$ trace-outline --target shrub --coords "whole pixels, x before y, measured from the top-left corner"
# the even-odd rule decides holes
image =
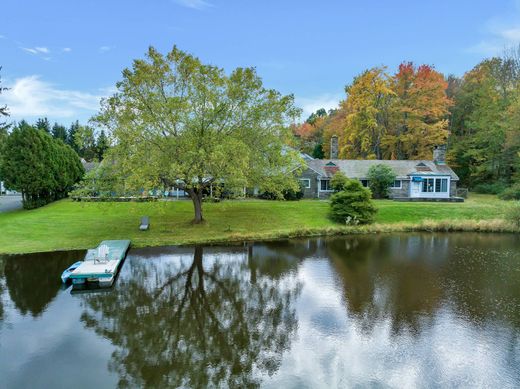
[[[369,179],[369,186],[372,192],[374,198],[381,198],[388,197],[390,185],[395,181],[396,175],[390,167],[386,165],[382,164],[378,164],[370,167],[367,176],[368,181]]]
[[[499,193],[498,197],[503,200],[520,200],[520,183],[517,183],[512,186],[504,190],[500,193]]]
[[[349,180],[345,174],[340,171],[337,171],[333,176],[330,182],[330,185],[332,189],[336,192],[338,192],[344,190]]]
[[[268,200],[281,200],[281,199],[289,201],[294,201],[299,200],[303,197],[304,193],[302,188],[298,189],[300,190],[287,189],[283,190],[281,194],[282,196],[281,197],[275,193],[269,192],[270,191],[265,191],[259,194],[257,198]]]
[[[355,180],[348,180],[343,190],[335,193],[330,197],[331,205],[330,216],[333,221],[349,224],[365,224],[373,222],[377,210],[374,205],[371,199],[371,193],[369,189],[363,187],[359,181]]]
[[[505,190],[506,190],[507,186],[505,183],[498,181],[500,182],[486,183],[481,183],[474,186],[472,190],[476,193],[485,194],[499,194]]]

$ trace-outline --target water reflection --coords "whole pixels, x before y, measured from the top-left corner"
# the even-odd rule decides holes
[[[68,360],[72,380],[88,386],[109,387],[307,387],[520,387],[520,237],[513,235],[453,234],[403,234],[296,240],[252,244],[244,247],[151,248],[131,250],[114,288],[110,292],[74,295],[60,288],[59,273],[77,258],[78,252],[0,258],[0,346],[0,377],[7,377],[7,387],[64,387],[62,365],[52,362]]]
[[[40,253],[0,257],[0,277],[4,280],[9,292],[10,299],[22,315],[30,314],[34,317],[41,315],[49,304],[56,296],[61,287],[60,277],[64,269],[84,256],[83,251],[70,251],[66,252]],[[3,286],[0,282],[0,288]]]
[[[247,255],[232,256],[214,253],[205,257],[200,246],[179,260],[157,263],[133,260],[130,272],[120,278],[117,289],[107,295],[84,295],[85,309],[82,319],[86,326],[112,341],[116,348],[109,366],[120,375],[119,385],[123,387],[214,387],[222,385],[237,387],[258,386],[260,374],[272,375],[278,369],[284,350],[288,349],[297,324],[296,313],[293,304],[299,292],[297,280],[284,279],[284,283],[247,268]]]

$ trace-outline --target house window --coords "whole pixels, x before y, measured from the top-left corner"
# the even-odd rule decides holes
[[[300,179],[301,184],[302,188],[306,188],[307,189],[311,188],[311,183],[310,179]]]
[[[330,191],[330,180],[320,180],[320,190],[323,191]]]
[[[447,185],[448,187],[448,179],[444,178],[440,179],[439,177],[437,180],[436,178],[436,187],[435,191],[438,192],[442,192],[446,193],[448,190]]]
[[[438,193],[444,193],[448,192],[448,179],[446,178],[424,178],[422,182],[422,192],[433,193],[433,192]]]
[[[368,187],[369,185],[369,181],[365,179],[361,179],[363,180],[360,180],[363,187]]]
[[[390,186],[390,188],[399,189],[403,188],[402,187],[402,181],[400,180],[395,180]]]
[[[432,178],[424,178],[422,182],[422,192],[427,192],[429,193],[434,192],[434,181],[436,181]]]

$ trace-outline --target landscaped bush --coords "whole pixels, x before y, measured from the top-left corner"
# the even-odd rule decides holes
[[[330,215],[331,219],[337,222],[348,224],[365,224],[373,222],[377,210],[371,199],[371,191],[363,186],[358,180],[348,180],[341,191],[334,193],[330,199],[331,203]]]
[[[343,173],[341,171],[337,171],[333,176],[331,179],[330,184],[331,188],[336,192],[338,192],[344,190],[349,181],[348,177]]]
[[[281,197],[275,193],[269,192],[270,191],[265,191],[259,194],[257,198],[268,200],[281,200],[281,199],[289,201],[294,201],[302,199],[304,194],[300,183],[300,186],[298,190],[290,189],[286,189],[281,192],[282,197]]]
[[[520,200],[520,183],[517,183],[501,192],[498,197],[503,200]]]
[[[483,194],[495,194],[495,195],[499,194],[505,190],[507,189],[507,185],[503,182],[498,181],[500,182],[487,183],[483,183],[475,185],[472,189],[473,192]]]
[[[389,193],[389,189],[391,185],[396,179],[396,175],[390,167],[386,165],[382,164],[378,164],[370,167],[368,171],[367,178],[369,181],[370,190],[371,190],[374,198],[383,198],[388,197]]]

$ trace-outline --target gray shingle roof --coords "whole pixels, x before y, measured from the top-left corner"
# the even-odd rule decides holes
[[[306,162],[308,167],[315,171],[322,176],[331,177],[333,173],[325,169],[325,165],[331,162],[335,164],[347,177],[352,178],[361,179],[366,178],[369,168],[374,165],[383,164],[392,168],[398,179],[407,179],[411,175],[415,174],[426,175],[449,175],[454,181],[459,179],[453,170],[446,164],[436,164],[432,161],[424,160],[342,160],[336,159],[332,160],[328,159],[313,159]],[[427,167],[416,166],[421,163]]]

